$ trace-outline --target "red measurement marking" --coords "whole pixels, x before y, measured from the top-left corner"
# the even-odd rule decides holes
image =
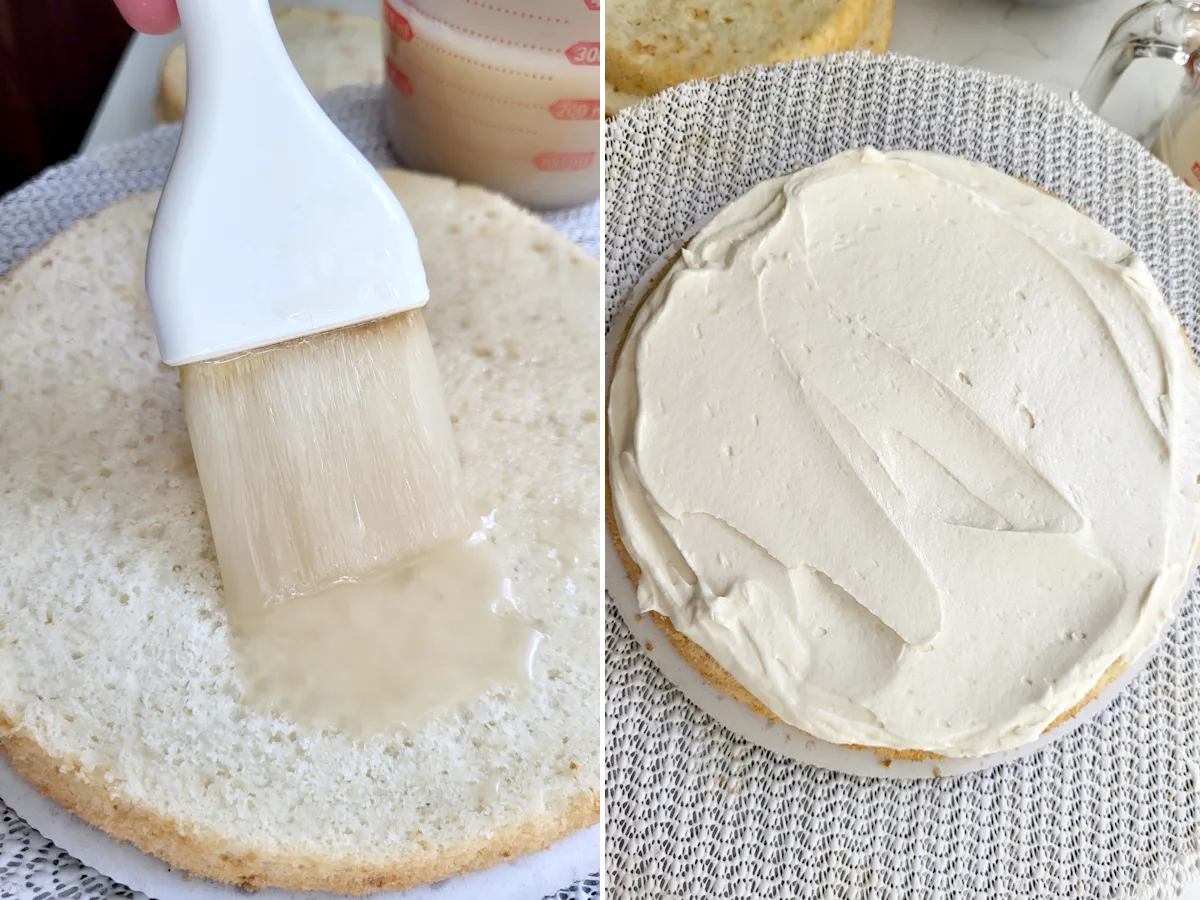
[[[561,99],[549,106],[549,111],[554,119],[573,121],[580,120],[598,120],[600,116],[600,100]]]
[[[476,0],[466,0],[467,3],[478,7],[514,16],[559,24],[564,24],[566,20],[559,18],[553,18],[511,9]],[[598,2],[598,0],[584,0],[588,3]]]
[[[414,88],[411,81],[405,73],[401,70],[389,59],[386,62],[388,78],[401,94],[407,97],[412,96]]]
[[[595,152],[569,153],[546,152],[534,157],[532,161],[534,166],[541,171],[555,171],[559,172],[576,171],[581,171],[590,167],[595,157]]]
[[[540,104],[517,101],[505,98],[493,96],[467,87],[455,81],[445,79],[435,72],[418,65],[410,59],[405,62],[408,70],[420,74],[429,79],[461,92],[487,100],[493,103],[538,110],[543,108]]]
[[[415,0],[409,0],[410,6],[416,11],[429,19],[453,30],[479,38],[501,44],[526,49],[551,53],[555,52],[555,48],[546,47],[507,40],[493,34],[484,33],[460,26],[439,17],[425,9]]]
[[[455,117],[474,124],[509,132],[535,136],[539,133],[538,131],[517,126],[488,121],[470,116],[452,107],[438,101],[429,96],[424,96],[425,103],[443,110]]]
[[[594,11],[599,11],[600,7],[599,0],[584,0],[586,6],[589,10]]]
[[[596,66],[600,65],[600,42],[580,42],[567,49],[566,56],[573,65]]]
[[[384,16],[386,25],[390,31],[406,42],[412,42],[414,34],[411,25],[406,18],[399,13],[389,4],[385,2],[384,7]]]
[[[507,150],[502,146],[493,141],[473,141],[466,135],[476,133],[473,131],[465,133],[460,129],[448,129],[446,118],[425,104],[418,102],[412,105],[414,116],[430,131],[450,136],[456,149],[470,149],[487,158],[508,160],[528,165],[529,159],[524,152]]]
[[[553,81],[552,76],[491,65],[444,48],[435,43],[428,42],[424,45],[440,54],[470,65],[490,71],[494,71],[519,77],[542,81]]]

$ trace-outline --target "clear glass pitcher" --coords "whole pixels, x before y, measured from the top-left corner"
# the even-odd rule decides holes
[[[1135,60],[1152,58],[1172,60],[1184,70],[1183,86],[1168,108],[1153,145],[1153,152],[1194,189],[1200,189],[1200,79],[1195,63],[1200,53],[1200,1],[1152,0],[1131,10],[1118,21],[1079,91],[1080,100],[1092,111],[1098,112],[1120,78]]]

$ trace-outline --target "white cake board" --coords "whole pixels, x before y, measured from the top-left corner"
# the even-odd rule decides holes
[[[904,779],[956,776],[988,769],[1032,755],[1080,727],[1103,711],[1146,665],[1158,643],[1142,654],[1095,698],[1066,722],[1018,749],[972,758],[948,758],[913,761],[882,756],[870,749],[855,749],[823,741],[782,722],[769,720],[708,682],[673,648],[665,631],[639,609],[634,586],[609,534],[605,545],[605,588],[635,638],[646,648],[658,669],[690,700],[719,723],[745,739],[795,761],[856,776]],[[719,210],[695,223],[644,273],[614,319],[606,336],[606,385],[610,385],[617,351],[631,318],[658,277],[696,233],[714,217]],[[1159,636],[1167,630],[1165,622]]]
[[[270,888],[252,891],[193,877],[93,827],[40,794],[12,771],[7,761],[0,756],[0,798],[38,832],[82,862],[118,882],[157,900],[226,900],[252,897],[256,900],[328,900],[336,895],[317,892],[301,893]],[[485,870],[456,877],[403,892],[390,892],[371,895],[376,900],[475,900],[484,896],[490,900],[537,900],[600,870],[600,826],[578,832],[543,851]]]

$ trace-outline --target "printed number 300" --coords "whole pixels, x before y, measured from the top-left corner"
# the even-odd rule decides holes
[[[596,42],[580,42],[569,48],[566,52],[567,57],[573,65],[598,66],[600,62],[600,44]]]

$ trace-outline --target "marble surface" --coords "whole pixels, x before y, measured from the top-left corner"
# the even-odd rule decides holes
[[[891,47],[893,51],[1015,76],[1040,83],[1065,96],[1079,87],[1119,17],[1135,5],[1134,0],[1095,0],[1054,8],[1003,0],[897,0]],[[1102,112],[1115,125],[1143,139],[1152,131],[1183,78],[1178,67],[1168,61],[1146,60],[1133,64]]]

